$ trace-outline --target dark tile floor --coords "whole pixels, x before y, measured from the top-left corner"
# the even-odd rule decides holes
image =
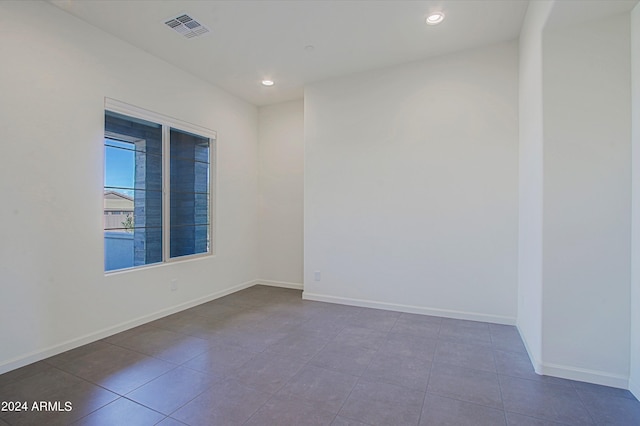
[[[163,425],[476,425],[640,425],[640,404],[629,391],[535,375],[515,327],[321,303],[301,300],[301,291],[256,286],[104,339],[0,376],[0,401],[27,401],[30,409],[33,401],[72,402],[71,411],[0,412],[0,425]]]

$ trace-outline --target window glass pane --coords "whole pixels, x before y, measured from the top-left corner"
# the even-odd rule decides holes
[[[108,271],[162,262],[162,129],[160,125],[106,111],[105,119],[104,214],[105,271]]]
[[[171,206],[171,216],[175,219],[171,226],[192,225],[205,225],[209,223],[208,207],[209,205],[209,198],[208,194],[196,193],[190,193],[176,192],[172,191]],[[192,210],[196,206],[206,206],[207,208],[200,208],[189,215],[180,215],[186,210]],[[177,222],[177,218],[183,218],[182,222]]]
[[[171,128],[170,136],[170,257],[176,257],[209,252],[209,228],[210,216],[209,205],[209,156],[210,142],[208,138],[177,130]]]
[[[148,250],[146,245],[162,244],[162,228],[157,228],[147,227],[145,228],[105,230],[104,235],[105,263],[105,271],[110,271],[144,265],[136,263],[136,250],[144,252],[137,255],[144,255],[146,260],[145,264],[149,264],[162,262],[162,252],[155,250]],[[140,238],[141,234],[146,238]]]
[[[135,152],[128,149],[118,148],[107,145],[110,140],[105,138],[105,143],[104,186],[112,188],[133,189],[135,172]],[[128,143],[124,144],[133,146],[133,144]]]
[[[170,226],[171,239],[170,254],[171,258],[196,254],[208,253],[209,249],[209,225],[183,225],[179,226]]]
[[[135,221],[135,206],[142,204],[141,200],[145,200],[145,207],[153,209],[161,209],[161,205],[162,191],[126,190],[117,188],[105,187],[104,195],[103,199],[104,203],[104,231],[124,231],[133,229],[135,227],[142,227],[141,221]],[[147,226],[162,226],[161,219],[154,217],[147,220]]]
[[[119,148],[106,145],[109,139],[105,139],[105,147],[104,184],[105,188],[116,189],[122,192],[130,194],[132,189],[142,189],[162,191],[162,157],[142,152]],[[159,174],[151,172],[154,170],[160,170]]]
[[[162,154],[162,125],[144,120],[115,113],[110,111],[105,111],[105,138],[110,140],[105,142],[105,145],[119,146],[118,141],[123,142],[134,143],[133,147],[130,145],[125,147],[132,148],[138,151],[147,152],[151,154],[161,156]]]

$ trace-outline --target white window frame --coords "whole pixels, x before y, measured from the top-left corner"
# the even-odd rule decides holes
[[[162,154],[163,158],[162,173],[162,194],[163,206],[162,210],[163,258],[161,262],[110,271],[105,271],[105,275],[148,268],[205,257],[214,257],[216,253],[216,243],[217,217],[216,213],[217,181],[217,132],[207,128],[138,107],[110,98],[105,97],[104,110],[148,121],[160,125],[162,129]],[[209,138],[209,245],[209,251],[205,253],[199,253],[171,258],[170,253],[170,143],[170,132],[172,128],[178,130]]]

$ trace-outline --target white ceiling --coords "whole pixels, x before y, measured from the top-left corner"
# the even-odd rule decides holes
[[[518,38],[529,0],[432,0],[428,1],[380,0],[292,0],[284,1],[262,0],[252,1],[168,0],[130,1],[98,0],[51,0],[52,3],[85,21],[256,105],[264,105],[303,97],[304,84],[336,76],[418,60],[433,56]],[[164,20],[185,12],[212,30],[207,35],[191,39],[184,38],[164,25]],[[425,16],[431,11],[443,11],[447,17],[442,24],[433,27],[425,24]],[[269,88],[261,86],[260,81],[266,78],[274,80],[276,84]],[[304,48],[310,45],[315,47],[311,52]]]

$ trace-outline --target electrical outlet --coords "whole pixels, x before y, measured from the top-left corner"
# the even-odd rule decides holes
[[[177,281],[177,279],[172,279],[170,285],[170,290],[173,291],[177,291],[178,286]]]
[[[317,281],[321,281],[321,272],[319,271],[315,271],[314,274],[314,280]]]

